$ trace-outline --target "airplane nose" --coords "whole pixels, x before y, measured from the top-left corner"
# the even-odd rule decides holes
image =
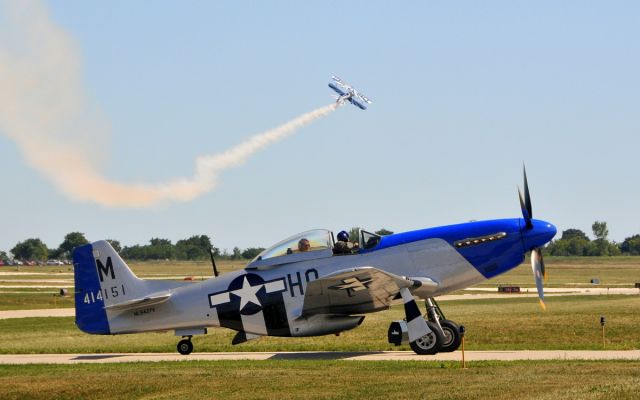
[[[557,232],[557,228],[552,224],[546,221],[538,220],[532,220],[533,227],[530,229],[525,229],[523,232],[523,237],[526,251],[544,246],[547,243],[554,237]]]

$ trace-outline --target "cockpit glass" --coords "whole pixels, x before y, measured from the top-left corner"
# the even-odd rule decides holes
[[[370,249],[376,246],[380,242],[381,238],[379,235],[362,230],[361,231],[362,247],[365,249]]]
[[[331,231],[322,229],[308,231],[295,235],[280,242],[263,251],[252,261],[264,260],[289,254],[317,251],[329,249],[333,248],[333,241]]]

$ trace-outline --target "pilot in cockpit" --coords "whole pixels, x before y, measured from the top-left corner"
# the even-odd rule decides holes
[[[337,236],[337,240],[334,245],[333,252],[335,254],[351,254],[358,250],[358,245],[353,243],[349,241],[349,236],[348,232],[344,231],[339,232]]]
[[[301,252],[306,252],[310,250],[310,243],[308,239],[304,238],[303,238],[299,240],[298,245],[298,251]]]

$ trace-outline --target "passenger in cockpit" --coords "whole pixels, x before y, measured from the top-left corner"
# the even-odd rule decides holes
[[[334,246],[333,251],[334,254],[351,254],[355,250],[357,250],[357,246],[350,242],[349,241],[349,236],[348,232],[344,231],[339,232],[337,236],[337,240]]]

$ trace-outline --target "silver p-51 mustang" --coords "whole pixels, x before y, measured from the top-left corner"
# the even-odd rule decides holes
[[[76,248],[74,253],[76,325],[83,331],[92,334],[120,334],[172,330],[182,338],[177,347],[182,355],[193,351],[192,336],[206,333],[209,327],[224,327],[237,331],[233,345],[263,336],[312,336],[338,333],[360,326],[365,314],[387,309],[396,299],[404,302],[406,318],[390,324],[389,341],[396,344],[409,342],[416,354],[427,354],[456,350],[460,343],[459,325],[445,318],[433,298],[457,290],[468,287],[503,273],[519,265],[530,250],[532,266],[542,306],[544,265],[540,248],[556,234],[556,228],[548,222],[532,219],[532,208],[525,174],[525,196],[520,198],[523,217],[472,222],[381,236],[361,230],[358,249],[344,251],[344,243],[337,243],[331,231],[321,229],[308,231],[288,238],[265,250],[243,269],[199,282],[184,282],[164,280],[145,280],[137,278],[107,241],[99,241]],[[427,315],[423,318],[414,297],[426,299]]]

